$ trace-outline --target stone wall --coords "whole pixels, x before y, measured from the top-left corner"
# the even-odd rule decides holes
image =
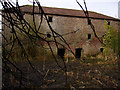
[[[52,17],[52,22],[50,22],[51,25],[54,30],[61,35],[62,35],[67,42],[70,46],[73,51],[75,52],[75,49],[78,48],[82,48],[82,52],[83,50],[85,55],[86,54],[94,55],[100,52],[100,47],[101,49],[102,45],[98,40],[99,39],[96,39],[92,30],[90,26],[89,26],[86,18],[67,17],[63,16],[47,15],[51,17]],[[96,33],[101,40],[102,40],[102,37],[105,33],[104,23],[108,24],[108,21],[104,20],[101,20],[93,19],[91,20],[95,28],[96,32]],[[45,19],[44,18],[40,31],[41,32],[45,34],[48,34],[46,33],[51,32],[49,28]],[[118,25],[117,22],[111,21],[109,21],[112,26],[117,30]],[[36,23],[39,23],[40,19],[40,17],[37,13],[36,18]],[[91,39],[88,39],[88,34],[91,34]],[[30,18],[31,16],[26,14],[25,17]],[[60,41],[63,45],[65,43],[63,43]],[[57,39],[58,41],[60,40],[58,39]],[[53,39],[52,37],[51,39]]]
[[[90,54],[90,55],[99,53],[100,51],[101,46],[102,48],[102,44],[96,39],[92,30],[90,26],[89,26],[86,18],[71,17],[63,16],[51,15],[47,15],[47,17],[52,17],[52,22],[50,22],[51,25],[54,30],[61,35],[62,35],[67,42],[70,46],[73,51],[75,52],[75,49],[78,48],[82,48],[82,50],[84,53],[85,54]],[[102,36],[104,35],[105,31],[104,26],[104,22],[108,23],[107,21],[101,20],[93,19],[91,20],[95,28],[96,32],[96,33],[101,40],[102,40]],[[52,35],[47,23],[45,19],[45,18],[44,16],[43,21],[41,27],[39,31],[40,32],[45,34],[50,33]],[[25,14],[24,17],[31,25],[32,26],[33,26],[32,15],[30,14]],[[38,29],[38,26],[41,20],[41,15],[37,14],[35,16],[36,25]],[[118,27],[118,23],[113,21],[110,21],[110,25],[112,25],[117,31]],[[7,37],[11,37],[7,34],[9,34],[9,30],[8,32],[5,32],[7,36]],[[91,39],[88,39],[88,34],[91,35]],[[64,46],[66,44],[62,43],[58,38],[57,40],[61,42]],[[57,52],[56,48],[54,48],[54,50],[57,54]],[[4,28],[8,30],[8,28],[6,27]],[[52,40],[53,38],[54,37],[49,38]],[[53,43],[52,46],[55,47],[54,45]],[[45,36],[44,36],[45,38],[47,37]],[[60,48],[62,48],[61,46]]]

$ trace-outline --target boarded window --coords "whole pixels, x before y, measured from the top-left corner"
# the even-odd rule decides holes
[[[75,56],[76,58],[80,58],[81,56],[81,54],[82,48],[76,48],[75,51]]]
[[[91,34],[88,34],[88,39],[91,39]]]
[[[54,18],[52,16],[48,16],[48,21],[51,22],[52,22],[52,18]]]
[[[63,58],[65,53],[65,49],[63,48],[58,48],[57,54],[59,54],[57,55]]]

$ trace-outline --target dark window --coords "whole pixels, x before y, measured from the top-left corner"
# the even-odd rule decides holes
[[[100,52],[103,52],[103,48],[100,48]]]
[[[91,34],[88,34],[88,39],[91,39]]]
[[[108,25],[110,25],[110,22],[108,22]]]
[[[52,22],[52,16],[48,16],[49,23],[50,22]]]
[[[80,58],[81,56],[81,52],[82,48],[79,48],[75,49],[75,56],[76,58]]]
[[[103,34],[102,36],[104,39],[105,34]]]
[[[47,33],[47,37],[50,38],[51,38],[51,34],[49,33]]]
[[[91,23],[91,20],[88,20],[88,25],[92,24]]]
[[[63,58],[64,58],[65,50],[64,48],[58,48],[58,53],[57,51],[58,56],[62,57]]]

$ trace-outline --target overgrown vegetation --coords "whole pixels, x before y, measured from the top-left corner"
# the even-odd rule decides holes
[[[118,39],[120,36],[118,34],[117,30],[112,27],[112,26],[107,24],[105,20],[104,21],[104,25],[105,33],[103,37],[103,38],[104,52],[105,56],[110,56],[108,57],[113,56],[111,57],[117,56],[118,52],[118,47],[119,43],[118,45]]]

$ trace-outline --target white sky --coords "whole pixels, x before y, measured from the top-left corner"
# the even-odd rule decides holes
[[[120,0],[86,0],[87,6],[89,11],[93,11],[104,14],[105,15],[111,16],[117,18],[118,18],[118,1],[120,1]],[[76,9],[81,10],[81,9],[77,3],[76,4],[76,0],[37,0],[40,1],[41,5],[43,6],[52,7],[65,8],[72,9]],[[34,1],[32,0],[18,0],[20,6],[21,5],[31,4],[33,4],[28,1]],[[78,0],[80,4],[81,3],[84,7],[83,3],[83,0]],[[7,0],[10,1],[16,2],[16,0]],[[2,6],[0,3],[0,8],[2,8]]]

